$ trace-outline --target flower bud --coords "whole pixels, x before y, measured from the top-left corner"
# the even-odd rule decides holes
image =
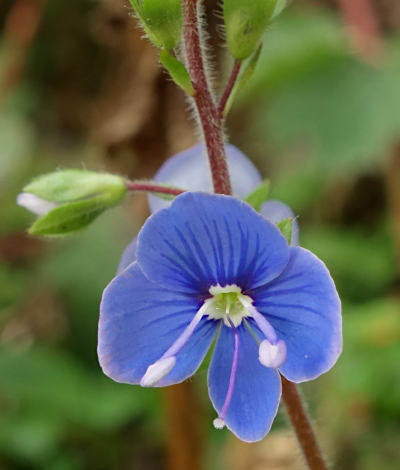
[[[275,12],[279,0],[224,0],[223,9],[227,40],[229,50],[234,57],[239,60],[247,59],[256,49],[262,36]]]
[[[30,229],[30,233],[36,235],[57,235],[71,233],[82,229],[88,225],[105,210],[119,203],[124,197],[127,190],[123,178],[110,174],[93,172],[82,170],[62,170],[39,177],[25,187],[22,193],[17,196],[17,203],[21,206],[40,216]]]
[[[180,41],[182,28],[182,9],[181,0],[130,0],[143,27],[149,39],[153,42],[156,47],[170,50],[176,47]]]

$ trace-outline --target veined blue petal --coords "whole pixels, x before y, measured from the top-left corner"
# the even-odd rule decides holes
[[[287,358],[280,370],[285,377],[294,382],[300,382],[313,379],[326,372],[334,365],[341,352],[342,348],[341,305],[334,283],[325,265],[317,257],[307,250],[299,247],[290,247],[291,254],[289,263],[281,275],[272,282],[248,293],[255,299],[254,303],[259,312],[263,313],[275,330],[279,338],[285,341],[287,348]]]
[[[275,225],[284,219],[293,218],[292,235],[291,245],[297,245],[298,243],[299,229],[296,217],[290,207],[282,202],[277,200],[270,200],[262,205],[260,212],[265,218]],[[136,260],[137,235],[135,236],[125,249],[121,257],[117,272],[120,273]]]
[[[148,219],[139,233],[137,252],[138,262],[145,275],[151,280],[171,289],[206,295],[210,286],[236,284],[243,290],[265,284],[281,274],[288,261],[289,249],[286,241],[277,228],[255,211],[247,204],[232,197],[228,196],[189,192],[178,196],[170,207],[154,214]]]
[[[127,246],[123,252],[117,269],[117,274],[121,273],[123,271],[132,263],[137,260],[136,259],[136,258],[137,236],[135,236],[132,240]]]
[[[192,191],[196,191],[213,192],[212,180],[208,162],[206,155],[206,149],[204,144],[198,144],[168,159],[160,168],[155,175],[154,180],[156,182],[167,184]],[[258,171],[251,161],[238,149],[231,145],[227,144],[226,149],[228,165],[230,172],[234,197],[243,198],[261,183],[262,179]],[[157,197],[151,194],[148,196],[151,213],[169,206],[171,202]]]
[[[260,213],[268,220],[275,225],[282,221],[286,219],[293,219],[292,226],[292,230],[291,245],[298,245],[299,241],[299,228],[298,224],[297,219],[295,215],[290,207],[284,203],[278,200],[273,200],[269,200],[261,206]]]
[[[98,350],[99,360],[104,372],[115,381],[133,384],[138,384],[149,366],[158,360],[180,335],[192,319],[201,305],[197,298],[177,292],[165,289],[149,281],[143,274],[138,265],[134,263],[114,279],[104,291],[100,311]],[[199,324],[183,348],[177,355],[176,366],[157,385],[162,386],[180,382],[191,376],[198,368],[207,352],[216,333],[217,323],[204,319]]]
[[[260,440],[268,433],[277,412],[281,393],[281,383],[279,375],[276,370],[264,367],[258,360],[258,345],[246,327],[242,324],[238,327],[239,337],[239,352],[236,379],[232,399],[223,421],[232,432],[243,441],[252,442]],[[229,384],[234,350],[234,338],[233,329],[226,327],[222,327],[213,355],[208,375],[209,393],[214,407],[219,414],[224,404]]]

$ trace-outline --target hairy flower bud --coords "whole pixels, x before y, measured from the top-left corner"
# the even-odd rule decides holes
[[[180,0],[130,0],[143,27],[149,39],[153,42],[156,47],[170,50],[176,47],[180,41],[182,28],[182,8]]]
[[[17,201],[19,205],[40,216],[28,231],[33,235],[60,235],[77,231],[87,226],[99,215],[105,210],[119,203],[124,197],[127,190],[123,178],[114,175],[81,170],[62,170],[39,177],[25,187],[22,193],[18,195]]]
[[[247,0],[224,0],[223,9],[227,40],[229,50],[234,57],[239,60],[247,59],[256,49],[263,34],[275,13],[280,0],[253,0],[250,2]]]

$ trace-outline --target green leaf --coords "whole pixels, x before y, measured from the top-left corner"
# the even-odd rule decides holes
[[[166,50],[162,49],[160,52],[160,60],[162,64],[168,71],[170,75],[174,82],[186,92],[189,96],[194,96],[195,92],[189,74],[184,65]]]
[[[223,10],[228,48],[230,52],[236,59],[241,60],[245,59],[251,55],[258,46],[262,36],[268,25],[275,11],[278,0],[224,0],[223,6]]]
[[[246,196],[245,201],[253,207],[256,211],[260,210],[263,203],[268,199],[270,191],[270,184],[268,180],[264,180],[262,184],[255,189],[248,195]]]
[[[277,226],[289,244],[291,243],[292,237],[292,229],[293,219],[291,218],[287,218],[277,223]]]
[[[322,68],[289,83],[270,98],[268,111],[261,110],[260,122],[263,127],[262,132],[265,136],[265,125],[269,127],[268,137],[276,152],[287,152],[293,143],[305,149],[309,156],[318,162],[321,168],[344,172],[360,172],[364,171],[383,156],[396,139],[400,137],[400,73],[385,67],[380,69],[348,59],[343,60]]]
[[[370,229],[366,230],[344,229],[329,227],[305,227],[302,231],[302,246],[309,249],[327,264],[342,298],[354,301],[364,301],[389,291],[396,281],[396,258],[392,241],[390,235],[386,233],[375,233]]]
[[[253,99],[257,101],[269,91],[275,92],[277,88],[292,80],[296,82],[301,76],[311,74],[325,64],[331,64],[340,58],[349,56],[350,52],[347,39],[343,31],[342,25],[337,16],[324,10],[307,8],[302,6],[301,10],[292,8],[284,14],[268,32],[265,38],[263,48],[257,66],[257,70],[242,96],[242,100]]]

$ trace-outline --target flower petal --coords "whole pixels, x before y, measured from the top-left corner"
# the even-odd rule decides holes
[[[206,155],[206,149],[204,144],[198,144],[168,159],[160,168],[155,175],[154,180],[156,182],[167,184],[192,191],[196,191],[213,192],[211,175]],[[231,145],[226,145],[227,159],[231,177],[234,195],[239,198],[243,198],[261,183],[262,179],[258,171],[251,161],[238,149]],[[170,205],[170,201],[164,200],[151,194],[148,196],[151,213]]]
[[[269,431],[278,409],[281,392],[281,382],[277,370],[264,367],[258,360],[258,344],[243,324],[238,328],[239,336],[239,353],[236,380],[231,402],[224,420],[228,428],[240,439],[249,442],[257,441],[263,438]],[[210,398],[215,409],[220,413],[225,401],[230,377],[234,347],[234,337],[233,330],[228,327],[222,327],[213,355],[208,376],[208,381]]]
[[[287,264],[289,253],[288,245],[278,229],[245,203],[229,196],[187,192],[178,196],[170,207],[154,214],[148,219],[139,234],[137,252],[138,262],[146,276],[150,279],[166,287],[181,291],[208,294],[209,286],[235,284],[243,289],[262,285],[278,276]]]
[[[123,271],[132,263],[137,260],[136,259],[137,237],[137,236],[132,239],[132,240],[127,246],[123,252],[121,256],[119,264],[117,270],[117,274],[121,273]]]
[[[284,220],[289,218],[293,220],[292,225],[292,230],[291,245],[298,245],[299,239],[299,228],[297,220],[291,208],[287,205],[279,200],[274,200],[269,200],[261,206],[260,213],[268,220],[275,225]]]
[[[138,384],[149,366],[159,359],[180,335],[196,313],[200,306],[198,300],[191,296],[165,289],[147,280],[137,264],[131,264],[128,268],[115,278],[105,290],[102,299],[99,326],[98,357],[104,372],[118,382]],[[192,375],[200,365],[214,338],[217,326],[216,322],[203,319],[199,324],[190,338],[178,355],[176,365],[157,385],[162,386],[180,382]]]
[[[274,328],[279,338],[285,341],[287,348],[287,358],[280,370],[285,377],[294,382],[301,382],[313,379],[326,372],[334,365],[342,349],[341,304],[333,281],[325,265],[317,257],[307,250],[299,247],[290,247],[291,255],[289,263],[283,273],[271,283],[248,293],[253,297],[256,308],[263,314]]]

